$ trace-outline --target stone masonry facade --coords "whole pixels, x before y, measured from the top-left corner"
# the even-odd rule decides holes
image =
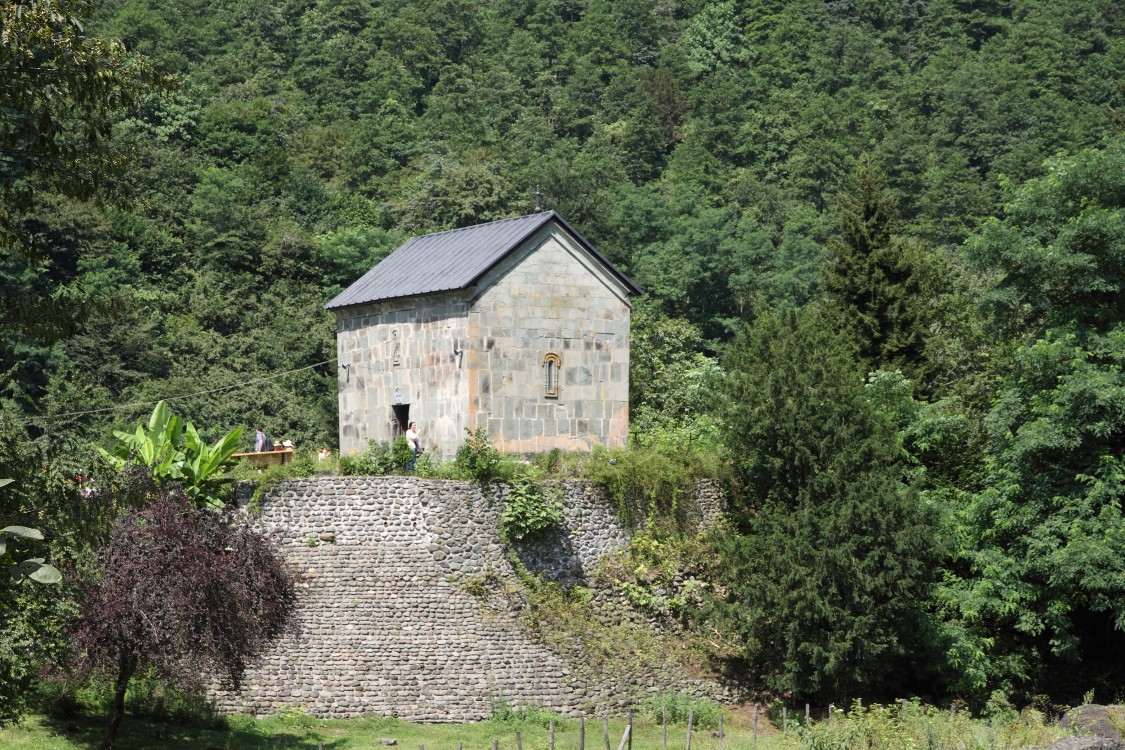
[[[460,293],[388,301],[337,311],[337,334],[338,362],[348,365],[339,370],[339,402],[341,453],[348,454],[365,448],[369,440],[392,442],[399,433],[394,406],[406,406],[407,421],[418,421],[423,427],[424,446],[431,450],[435,445],[449,453],[465,439],[465,427],[469,427],[468,402],[468,371],[463,352],[469,347],[468,303]]]
[[[474,426],[486,426],[501,451],[524,454],[541,453],[556,447],[571,451],[588,451],[593,445],[624,446],[628,435],[628,407],[630,310],[626,289],[564,232],[548,226],[520,250],[491,271],[468,315],[474,346],[471,352],[470,409]],[[556,395],[548,398],[544,360],[551,353],[559,360]]]
[[[629,308],[627,288],[566,233],[553,224],[543,228],[468,290],[378,302],[337,310],[337,350],[341,453],[361,451],[369,440],[392,441],[400,431],[399,419],[418,422],[424,447],[450,457],[465,438],[465,429],[486,428],[500,451],[527,454],[557,449],[585,451],[595,445],[624,446],[628,433]]]
[[[516,580],[497,529],[503,494],[484,493],[474,484],[403,477],[324,477],[282,482],[265,493],[258,522],[300,577],[300,633],[283,639],[248,673],[238,694],[212,689],[220,710],[268,714],[291,707],[321,717],[392,716],[420,722],[456,722],[488,719],[497,700],[514,705],[539,705],[570,716],[582,711],[613,709],[670,687],[722,699],[724,691],[712,683],[640,668],[629,684],[606,684],[536,639],[512,612],[491,608],[469,592],[466,581],[484,574]],[[564,515],[559,532],[519,551],[526,567],[566,583],[582,583],[594,572],[601,556],[625,548],[630,533],[618,524],[611,501],[602,488],[582,481],[564,482]],[[242,487],[242,502],[249,498],[249,486]]]

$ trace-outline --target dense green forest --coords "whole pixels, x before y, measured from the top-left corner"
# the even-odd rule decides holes
[[[998,696],[1121,699],[1125,693],[1125,293],[1125,5],[1109,0],[355,0],[107,0],[88,10],[85,32],[120,41],[135,64],[95,143],[112,148],[107,162],[74,156],[82,170],[27,169],[6,146],[25,137],[13,85],[4,91],[4,243],[0,250],[0,473],[22,481],[0,508],[42,509],[31,488],[57,492],[93,444],[176,395],[175,407],[210,439],[255,422],[306,447],[336,444],[334,324],[321,306],[410,235],[531,212],[535,190],[648,293],[634,305],[633,428],[637,443],[690,440],[729,457],[737,490],[732,533],[720,543],[731,594],[713,616],[744,643],[744,657],[779,694],[824,696],[915,692],[982,705]],[[66,139],[81,136],[82,105],[62,113]],[[817,548],[823,538],[850,539],[829,554]],[[52,477],[28,468],[49,455]]]

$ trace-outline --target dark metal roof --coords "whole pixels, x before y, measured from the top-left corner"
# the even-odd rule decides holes
[[[554,221],[571,235],[634,294],[642,292],[560,216],[552,210],[528,215],[411,238],[325,306],[329,310],[384,300],[465,289],[473,285],[486,273],[548,223]]]

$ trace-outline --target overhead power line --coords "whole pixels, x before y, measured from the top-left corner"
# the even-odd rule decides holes
[[[18,421],[23,422],[35,422],[48,421],[68,417],[75,417],[107,412],[131,409],[142,406],[151,406],[163,401],[175,401],[234,389],[279,378],[334,362],[335,358],[313,364],[236,383],[196,392],[165,397],[152,400],[127,403],[103,408],[23,418]]]

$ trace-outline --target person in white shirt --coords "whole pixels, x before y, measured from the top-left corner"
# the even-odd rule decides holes
[[[417,458],[419,451],[419,436],[417,430],[417,426],[416,422],[411,422],[405,434],[408,445],[412,451],[412,457],[407,466],[408,471],[412,472],[414,471]]]

